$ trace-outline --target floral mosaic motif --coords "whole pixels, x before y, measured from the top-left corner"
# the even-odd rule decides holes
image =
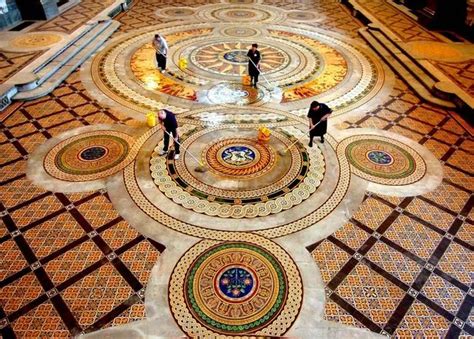
[[[389,165],[393,163],[393,159],[391,155],[388,153],[384,151],[375,150],[373,151],[369,151],[367,154],[367,158],[371,161],[376,164],[383,165]]]
[[[256,156],[254,151],[248,147],[244,146],[233,146],[225,149],[222,153],[222,159],[227,163],[232,165],[241,166],[249,163],[255,160]]]
[[[242,267],[233,267],[225,270],[222,274],[218,275],[217,281],[221,293],[227,297],[232,299],[243,298],[250,294],[256,289],[254,287],[257,285],[254,283],[255,279],[253,274],[247,269]]]

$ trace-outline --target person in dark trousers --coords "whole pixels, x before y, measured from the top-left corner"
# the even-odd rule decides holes
[[[164,109],[159,111],[158,115],[159,121],[164,132],[164,145],[163,149],[159,153],[160,156],[164,155],[168,153],[170,135],[168,134],[172,134],[174,139],[174,148],[175,152],[174,159],[177,160],[179,159],[180,150],[178,130],[178,125],[175,114],[168,110]]]
[[[156,54],[156,58],[158,66],[158,68],[163,74],[166,70],[166,65],[168,50],[168,46],[166,41],[163,36],[159,35],[161,34],[157,34],[154,36],[153,43],[153,47],[155,48]]]
[[[256,88],[257,88],[258,77],[260,73],[260,65],[259,65],[261,58],[260,52],[257,50],[258,46],[258,44],[254,43],[249,51],[248,50],[247,56],[249,57],[248,70],[249,74],[251,78],[251,85]]]
[[[313,101],[310,106],[307,117],[309,121],[310,136],[309,147],[313,147],[313,138],[318,135],[321,139],[321,142],[324,143],[324,136],[327,132],[327,120],[330,115],[332,111],[326,104],[317,102],[318,101]],[[320,123],[315,127],[314,127],[319,121]]]

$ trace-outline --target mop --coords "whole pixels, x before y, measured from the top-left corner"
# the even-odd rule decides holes
[[[207,170],[203,163],[196,158],[192,153],[187,150],[175,139],[171,133],[165,130],[164,132],[168,134],[173,140],[175,142],[195,161],[198,163],[198,167],[197,167],[193,170],[200,173],[204,173]]]
[[[283,156],[287,153],[290,148],[294,146],[297,142],[301,141],[302,137],[300,138],[299,138],[285,149],[285,150],[277,152],[281,155],[282,156]],[[308,132],[309,135],[310,133],[314,128],[320,124],[322,120],[321,120],[315,124]]]
[[[260,74],[264,79],[269,87],[271,88],[272,96],[280,99],[282,95],[282,92],[280,88],[276,86],[272,86],[268,80],[264,75],[258,68],[251,58],[248,58],[248,59],[259,72],[259,76]]]

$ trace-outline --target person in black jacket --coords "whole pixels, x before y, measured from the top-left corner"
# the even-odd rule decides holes
[[[160,156],[167,154],[169,145],[170,134],[172,134],[173,138],[176,142],[174,142],[174,147],[175,153],[174,158],[175,160],[179,159],[180,150],[178,130],[178,125],[175,114],[168,110],[164,109],[159,111],[158,115],[159,121],[164,132],[164,145],[163,149],[159,153]]]
[[[260,52],[257,50],[258,46],[255,42],[249,51],[248,50],[247,56],[249,57],[248,70],[249,74],[251,78],[251,85],[256,88],[257,88],[258,77],[260,73],[260,65],[259,65],[261,58]]]
[[[313,138],[318,135],[321,139],[321,142],[324,143],[324,136],[327,132],[327,120],[330,115],[332,111],[326,104],[320,103],[316,101],[312,101],[311,105],[307,116],[309,121],[310,136],[309,147],[313,147]],[[315,128],[314,126],[319,122],[319,123]]]

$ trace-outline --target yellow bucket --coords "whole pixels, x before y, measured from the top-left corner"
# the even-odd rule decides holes
[[[150,127],[155,127],[157,123],[157,121],[156,114],[153,112],[151,112],[146,115],[147,125]]]
[[[186,58],[185,57],[181,57],[178,62],[178,66],[182,71],[186,69],[188,65],[188,62]]]
[[[242,85],[246,86],[250,86],[251,84],[251,77],[249,75],[246,75],[242,76]]]
[[[267,142],[270,140],[271,130],[266,127],[260,127],[258,130],[258,141],[261,142]]]

